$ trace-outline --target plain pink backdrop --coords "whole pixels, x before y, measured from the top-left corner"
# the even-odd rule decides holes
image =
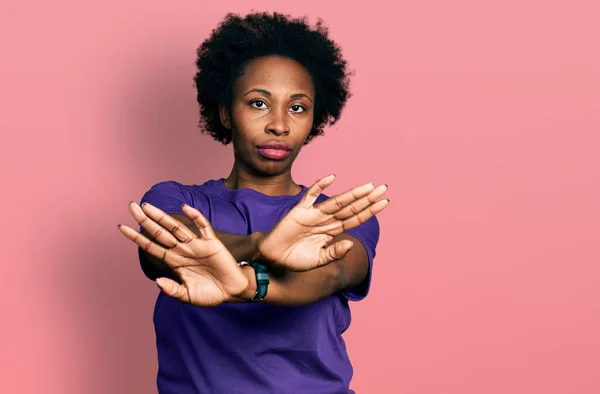
[[[261,2],[223,1],[2,1],[0,8],[0,39],[2,258],[0,361],[0,393],[155,393],[156,353],[151,319],[157,287],[141,275],[135,247],[118,232],[116,223],[133,224],[126,203],[139,199],[152,184],[169,179],[192,183],[229,174],[232,148],[220,146],[197,130],[198,114],[193,83],[195,49],[228,11],[275,10],[324,19],[355,71],[351,98],[340,122],[306,148],[293,168],[296,181],[307,184],[332,171],[339,177],[328,192],[338,192],[367,181],[389,184],[390,207],[379,216],[382,231],[370,297],[353,306],[353,322],[346,336],[355,371],[353,386],[358,393],[465,394],[497,393],[592,394],[600,393],[600,130],[600,8],[597,1],[422,1],[349,3],[340,1]]]

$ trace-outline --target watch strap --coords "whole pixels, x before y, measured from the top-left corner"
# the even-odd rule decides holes
[[[250,299],[251,303],[252,302],[262,301],[267,294],[268,290],[269,281],[268,268],[264,265],[254,262],[250,262],[250,265],[254,268],[256,275],[257,290],[255,296]]]
[[[255,273],[256,280],[257,286],[256,291],[254,295],[248,302],[257,302],[262,301],[267,294],[268,290],[269,281],[268,268],[264,265],[254,262],[241,261],[238,264],[239,267],[250,266],[254,269]]]

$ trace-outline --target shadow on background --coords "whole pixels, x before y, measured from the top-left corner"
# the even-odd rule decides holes
[[[115,175],[109,190],[97,190],[96,193],[106,196],[104,207],[95,206],[74,220],[86,224],[82,225],[74,249],[72,236],[60,237],[71,240],[59,248],[58,254],[71,263],[60,267],[69,271],[54,273],[59,280],[58,288],[67,290],[61,297],[77,331],[70,346],[81,365],[73,372],[86,386],[73,388],[64,392],[107,393],[145,393],[156,392],[156,376],[157,366],[154,329],[152,319],[154,304],[158,291],[154,283],[145,278],[139,265],[136,246],[119,232],[116,225],[121,222],[135,228],[135,222],[127,210],[129,200],[139,201],[146,190],[156,183],[167,180],[198,184],[212,178],[228,176],[232,159],[228,147],[224,147],[207,135],[202,135],[197,125],[199,114],[192,83],[193,66],[182,70],[173,70],[166,51],[155,50],[154,56],[161,56],[140,63],[140,56],[133,61],[139,68],[130,76],[120,76],[124,85],[115,90],[114,105],[122,121],[108,145],[109,153],[105,160],[120,160],[122,171]],[[128,92],[129,96],[121,97],[122,92]]]

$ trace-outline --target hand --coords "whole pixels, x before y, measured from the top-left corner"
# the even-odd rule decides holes
[[[201,236],[197,237],[193,232],[179,221],[168,215],[161,210],[149,204],[145,204],[141,207],[133,201],[130,205],[130,212],[139,224],[161,244],[153,242],[139,232],[125,225],[119,225],[120,231],[127,237],[148,253],[161,259],[178,273],[183,283],[182,285],[168,278],[158,278],[156,282],[163,292],[183,302],[199,306],[215,306],[240,299],[248,291],[249,280],[227,249],[217,238],[208,220],[197,210],[184,204],[183,211],[198,228]]]
[[[335,179],[335,175],[330,175],[319,180],[308,189],[298,204],[274,226],[272,230],[260,238],[257,246],[259,258],[274,266],[293,271],[307,271],[328,264],[345,256],[354,244],[349,240],[342,240],[329,245],[334,237],[363,223],[383,210],[388,205],[389,200],[377,200],[387,191],[387,185],[376,187],[371,183],[353,188],[342,194],[331,197],[317,205],[313,205],[318,197]]]

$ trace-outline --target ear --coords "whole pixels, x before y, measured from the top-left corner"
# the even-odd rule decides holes
[[[223,126],[228,129],[231,129],[231,117],[229,112],[227,108],[221,105],[219,105],[219,110],[220,120]]]

